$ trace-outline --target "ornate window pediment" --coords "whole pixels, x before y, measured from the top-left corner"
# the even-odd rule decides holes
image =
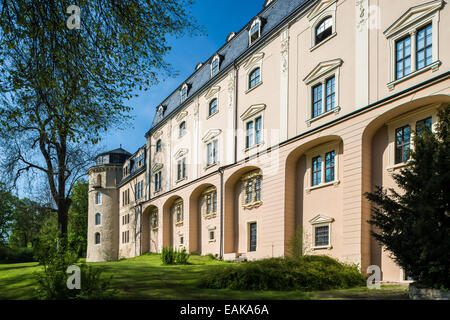
[[[215,95],[216,94],[220,91],[220,86],[215,86],[211,88],[210,88],[205,95],[205,98],[208,99]]]
[[[158,131],[154,133],[153,137],[154,139],[158,139],[163,133],[163,132],[162,130],[158,130]]]
[[[414,24],[422,20],[425,16],[430,15],[434,13],[438,10],[442,8],[444,1],[442,0],[437,0],[428,3],[416,6],[411,8],[405,13],[395,22],[387,29],[383,32],[386,37],[390,37],[396,33],[399,32],[413,24]]]
[[[219,135],[222,131],[219,129],[211,129],[209,130],[208,130],[204,136],[203,135],[202,141],[206,143],[207,142],[213,139]]]
[[[182,157],[188,153],[188,149],[184,148],[179,149],[176,153],[175,152],[174,158],[177,159]]]
[[[266,107],[266,105],[264,104],[256,104],[258,105],[253,105],[251,106],[240,116],[241,120],[245,120],[253,116],[254,115],[259,113],[263,111]]]
[[[175,119],[178,123],[179,122],[188,115],[188,112],[186,111],[185,111],[178,113],[178,114]]]
[[[262,52],[260,53],[254,54],[253,56],[248,59],[244,65],[245,70],[246,69],[249,69],[255,64],[260,61],[261,61],[264,56],[264,53]]]
[[[156,172],[162,169],[163,168],[163,164],[159,163],[155,163],[152,167],[152,172]]]
[[[329,217],[321,214],[320,214],[309,220],[309,223],[313,225],[318,224],[323,224],[330,223],[334,221],[334,218]]]
[[[322,62],[317,65],[303,80],[306,84],[308,84],[312,82],[326,74],[332,70],[336,69],[342,65],[343,61],[343,60],[339,58],[337,59]]]
[[[332,4],[338,1],[336,0],[323,0],[317,4],[307,17],[310,21],[311,20],[318,16]]]

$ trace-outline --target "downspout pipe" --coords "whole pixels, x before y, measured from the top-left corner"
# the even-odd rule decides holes
[[[224,185],[223,183],[224,167],[219,167],[218,171],[220,175],[220,250],[219,259],[223,261],[224,247]]]

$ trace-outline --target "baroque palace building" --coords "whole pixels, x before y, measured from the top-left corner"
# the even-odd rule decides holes
[[[120,148],[97,156],[97,164],[89,169],[89,213],[87,261],[99,261],[133,257],[148,252],[159,252],[166,246],[230,260],[256,259],[289,255],[289,242],[297,233],[303,236],[305,253],[329,255],[342,261],[359,264],[363,272],[371,265],[380,265],[384,282],[406,280],[406,272],[396,265],[390,254],[370,236],[370,204],[364,195],[379,186],[386,188],[396,187],[391,175],[406,166],[416,130],[422,124],[433,130],[437,121],[437,109],[450,101],[450,9],[446,1],[400,0],[267,0],[259,13],[240,30],[229,34],[224,43],[207,61],[197,64],[189,77],[158,106],[143,146],[132,154]]]

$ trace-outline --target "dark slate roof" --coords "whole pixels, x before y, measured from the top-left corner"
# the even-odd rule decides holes
[[[131,153],[130,153],[122,148],[118,148],[107,152],[102,153],[96,156],[101,156],[109,154],[124,154],[130,156],[131,156]]]
[[[181,87],[184,83],[188,84],[188,96],[187,100],[203,88],[211,79],[210,74],[212,58],[217,54],[221,55],[220,72],[213,77],[216,78],[229,66],[233,64],[234,61],[253,47],[249,47],[248,29],[255,18],[258,17],[262,19],[261,36],[258,42],[266,35],[272,31],[285,19],[290,15],[298,10],[308,3],[317,0],[277,0],[250,20],[251,21],[235,35],[232,39],[216,52],[208,60],[174,91],[158,106],[162,105],[165,109],[161,118],[158,113],[155,114],[150,131],[154,128],[166,118],[175,110],[184,105],[180,100],[180,91]]]

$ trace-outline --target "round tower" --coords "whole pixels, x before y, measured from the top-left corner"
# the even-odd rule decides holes
[[[120,199],[118,185],[122,177],[122,165],[132,154],[121,148],[110,151],[100,154],[96,158],[96,164],[88,169],[87,173],[89,177],[89,198],[88,215],[87,256],[86,261],[91,262],[118,260],[119,239],[119,211]]]

